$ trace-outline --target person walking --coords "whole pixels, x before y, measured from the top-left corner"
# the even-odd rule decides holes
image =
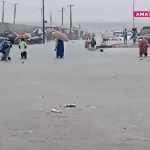
[[[68,36],[64,33],[64,29],[62,32],[58,31],[54,32],[53,34],[56,38],[56,43],[55,48],[56,54],[56,58],[60,57],[60,58],[64,57],[64,41],[67,42],[68,42]]]
[[[26,60],[27,58],[27,54],[26,50],[27,46],[26,41],[25,43],[24,38],[22,38],[20,43],[19,44],[19,49],[21,49],[21,59],[25,58]]]
[[[124,42],[124,44],[127,44],[127,32],[126,28],[123,32]]]
[[[133,43],[135,44],[137,37],[137,31],[135,30],[131,33],[133,33],[132,37],[133,39]]]
[[[148,41],[146,37],[140,37],[138,41],[139,50],[139,54],[141,58],[143,54],[146,56],[148,55],[148,49],[149,45]]]
[[[64,55],[64,42],[62,40],[58,39],[56,41],[56,49],[55,47],[56,55],[57,59],[58,57],[62,58]]]

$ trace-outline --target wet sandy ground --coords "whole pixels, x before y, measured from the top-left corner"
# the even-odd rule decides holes
[[[150,104],[149,100],[150,94],[149,90],[150,80],[150,57],[140,59],[137,48],[114,49],[104,49],[104,52],[94,51],[89,51],[85,49],[83,41],[65,43],[65,59],[55,59],[54,43],[50,42],[45,45],[29,45],[27,50],[28,56],[27,60],[20,60],[20,51],[17,46],[13,46],[11,53],[12,60],[6,62],[0,61],[0,84],[1,82],[0,91],[0,150],[25,150],[29,149],[38,150],[48,150],[52,149],[57,150],[96,150],[100,149],[107,150],[124,150],[128,149],[137,150],[149,150],[150,146],[150,115]],[[78,107],[71,109],[62,108],[67,103],[75,103]],[[51,109],[59,107],[63,109],[63,113],[59,114],[51,113]]]

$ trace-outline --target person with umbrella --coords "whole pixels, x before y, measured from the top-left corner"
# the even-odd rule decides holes
[[[148,41],[146,37],[140,37],[138,42],[139,50],[139,54],[141,58],[143,54],[146,56],[148,55],[148,48],[149,46]]]
[[[68,43],[68,38],[66,34],[65,34],[60,31],[55,31],[57,32],[53,32],[53,34],[56,38],[56,46],[55,47],[56,55],[57,59],[58,57],[62,58],[64,55],[64,41],[67,41]]]

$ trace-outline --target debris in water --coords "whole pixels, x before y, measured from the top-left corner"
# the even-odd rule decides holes
[[[71,108],[76,108],[76,104],[65,104],[64,108],[68,107]]]
[[[54,108],[50,110],[52,111],[50,112],[58,113],[62,113],[64,111],[59,108],[55,109]]]
[[[51,112],[48,111],[46,112],[45,113],[45,114],[49,114]]]
[[[18,132],[23,133],[32,133],[32,130],[24,131],[18,130]]]
[[[90,106],[90,108],[95,108],[93,109],[97,108],[94,106]]]
[[[87,105],[87,107],[94,108],[94,109],[98,107]]]

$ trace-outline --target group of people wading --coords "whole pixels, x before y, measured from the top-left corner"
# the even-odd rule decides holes
[[[12,49],[12,44],[9,40],[9,38],[3,38],[3,40],[1,44],[0,45],[0,53],[2,53],[1,61],[2,60],[6,60],[4,61],[8,60],[6,59],[11,60],[11,57],[9,55],[11,47]],[[56,42],[56,48],[55,46],[56,55],[57,59],[59,56],[60,58],[64,57],[64,41],[63,41],[59,39],[57,39]],[[21,51],[21,59],[25,58],[26,60],[27,58],[27,51],[26,53],[27,46],[26,41],[25,43],[24,38],[22,38],[20,43],[19,44],[19,48]]]
[[[89,41],[88,36],[85,41],[85,48],[89,48],[89,47],[91,43],[91,47],[94,48],[95,48],[96,42],[93,36],[91,41],[90,39]]]

